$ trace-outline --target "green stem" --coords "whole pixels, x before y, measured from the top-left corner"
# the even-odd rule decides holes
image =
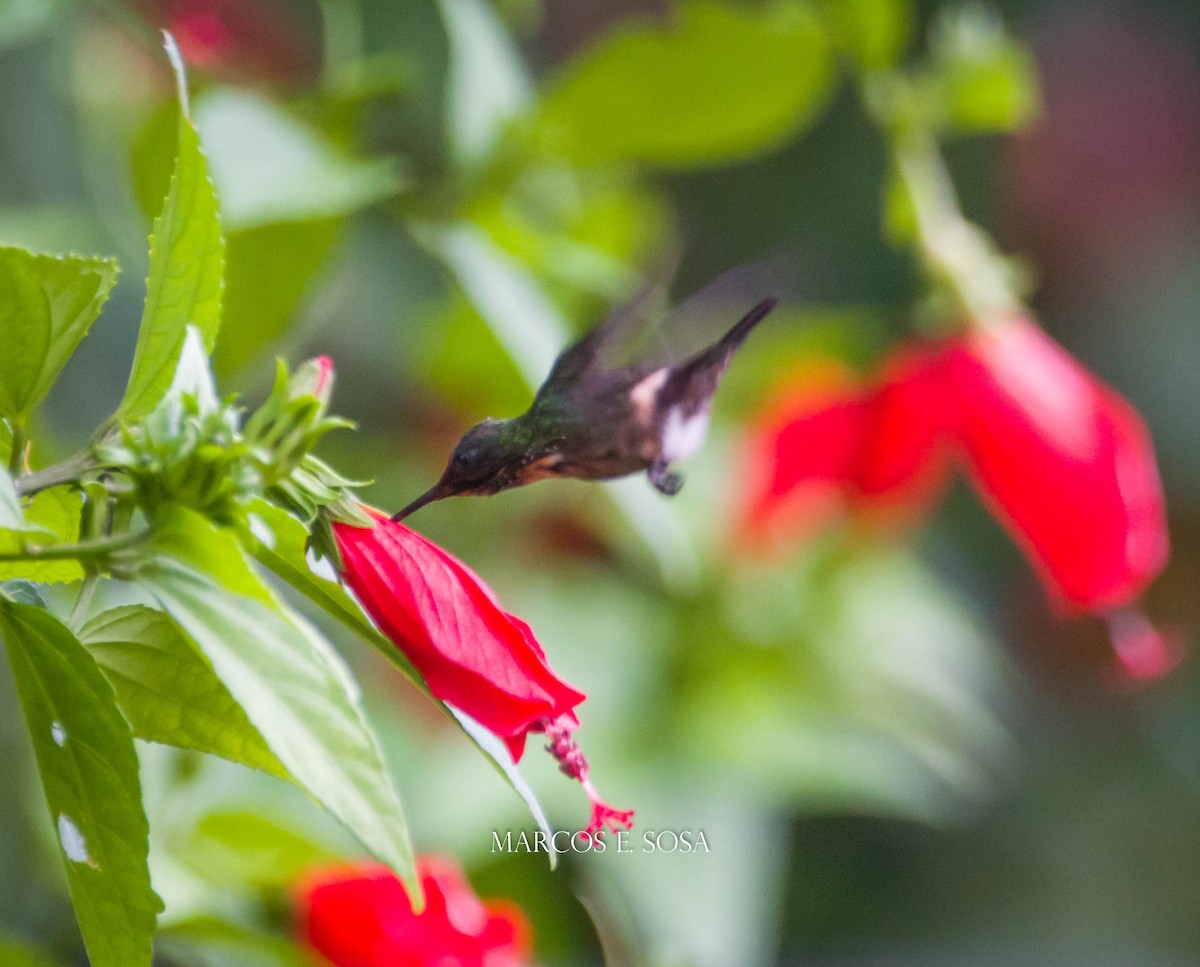
[[[8,470],[13,477],[17,477],[23,468],[23,457],[27,438],[23,420],[15,417],[11,422],[11,447],[8,464]],[[18,487],[18,495],[21,492]]]
[[[919,251],[932,276],[944,285],[974,324],[985,324],[997,317],[1023,312],[1022,302],[1014,292],[1008,266],[985,232],[965,218],[959,206],[955,189],[935,139],[928,131],[907,128],[893,131],[889,140],[896,169],[912,204],[916,222]]]
[[[97,463],[90,453],[83,451],[68,458],[60,463],[47,468],[18,477],[15,481],[15,488],[18,495],[28,496],[49,488],[77,480],[82,474],[96,467]],[[14,429],[14,442],[17,433]]]
[[[82,625],[99,584],[99,579],[97,573],[89,572],[84,579],[73,607],[67,621],[68,626],[74,631],[78,631]]]
[[[326,87],[332,89],[343,86],[355,77],[355,72],[359,71],[362,54],[362,14],[357,0],[321,0],[324,40],[324,55],[323,78]]]
[[[147,529],[135,532],[129,532],[109,537],[66,544],[40,545],[28,542],[18,552],[0,553],[0,562],[53,560],[66,559],[84,559],[102,556],[143,543],[151,536],[151,531]]]

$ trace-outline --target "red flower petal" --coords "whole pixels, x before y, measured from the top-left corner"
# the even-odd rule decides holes
[[[840,509],[845,483],[852,477],[866,431],[869,406],[848,371],[838,364],[830,363],[793,374],[756,422],[745,447],[742,460],[747,496],[740,517],[738,536],[748,544],[760,546],[795,540],[816,523]]]
[[[1036,326],[1022,319],[957,340],[947,348],[946,359],[958,416],[958,430],[978,491],[1035,564],[1051,592],[1068,608],[1099,611],[1129,603],[1164,566],[1168,549],[1163,495],[1149,434],[1137,413],[1121,397],[1094,378]]]
[[[337,967],[468,967],[519,967],[527,961],[532,943],[528,922],[517,906],[507,902],[481,903],[453,860],[418,858],[417,869],[425,895],[425,907],[416,915],[404,887],[391,871],[375,863],[313,871],[296,890],[297,926],[300,937]]]
[[[931,503],[949,475],[947,389],[940,354],[923,347],[901,346],[889,356],[877,385],[869,397],[870,412],[864,421],[866,433],[860,443],[852,478],[858,493],[861,508],[873,512],[910,513]]]
[[[910,514],[930,502],[948,476],[946,388],[939,355],[925,349],[904,346],[891,355],[876,386],[856,386],[844,369],[826,368],[814,384],[810,375],[802,375],[772,402],[752,435],[745,456],[751,496],[743,516],[742,536],[760,544],[784,536],[792,540],[818,520],[851,506],[859,514],[876,518]]]
[[[528,625],[502,609],[491,590],[467,566],[402,523],[380,517],[372,528],[358,528],[340,522],[333,525],[346,582],[382,631],[395,642],[423,675],[433,694],[465,712],[506,741],[515,760],[521,757],[527,732],[541,730],[540,722],[565,715],[574,723],[573,710],[586,696],[555,676]]]

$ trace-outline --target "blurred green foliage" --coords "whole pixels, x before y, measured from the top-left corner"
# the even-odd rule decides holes
[[[328,351],[338,362],[337,410],[360,420],[360,433],[331,437],[320,451],[347,474],[376,481],[370,499],[393,508],[427,487],[466,424],[520,411],[561,345],[629,293],[672,243],[683,239],[682,290],[774,246],[799,246],[793,267],[814,289],[755,336],[721,394],[712,438],[678,499],[666,504],[637,480],[609,487],[564,482],[425,510],[419,528],[469,561],[536,630],[558,672],[588,692],[580,736],[605,795],[638,808],[638,829],[704,828],[713,854],[567,857],[553,874],[542,858],[491,855],[490,830],[530,827],[529,809],[393,667],[335,627],[325,627],[358,671],[419,851],[451,851],[469,865],[482,892],[516,897],[532,914],[542,964],[597,962],[600,936],[645,964],[753,964],[861,950],[972,951],[1019,949],[1019,962],[1061,963],[1060,925],[1135,952],[1158,947],[1190,960],[1200,946],[1189,912],[1148,910],[1156,892],[1193,897],[1200,883],[1172,861],[1194,856],[1194,686],[1145,700],[1093,690],[1082,658],[1059,684],[1038,655],[1065,645],[1041,617],[994,527],[956,500],[928,536],[874,543],[838,526],[783,560],[750,563],[733,553],[729,530],[739,479],[737,434],[770,384],[806,358],[832,354],[864,367],[913,314],[912,211],[855,91],[904,101],[920,121],[951,135],[1009,132],[1040,110],[1031,55],[984,10],[939,11],[894,0],[646,3],[594,31],[554,20],[554,4],[296,2],[263,9],[325,26],[326,68],[311,87],[246,82],[219,61],[193,67],[192,119],[203,143],[225,234],[225,286],[185,313],[212,341],[223,302],[214,361],[222,386],[256,403],[267,390],[272,356]],[[0,243],[119,257],[126,269],[101,322],[70,364],[62,365],[95,316],[79,289],[41,314],[46,374],[3,410],[23,414],[64,374],[28,430],[38,459],[68,452],[119,405],[137,338],[141,280],[199,279],[217,252],[202,167],[143,5],[8,0],[0,9]],[[286,934],[286,889],[296,870],[359,848],[296,789],[232,765],[141,743],[154,886],[166,902],[158,948],[164,964],[299,964]],[[50,963],[80,962],[50,858],[55,853],[7,680],[0,687],[0,755],[14,778],[0,794],[0,924],[35,941]],[[240,626],[224,595],[172,563],[149,577],[167,609],[226,622],[213,649],[245,643],[277,623],[265,585],[246,586],[256,626]],[[279,773],[239,720],[196,722],[183,689],[132,731]],[[96,660],[128,677],[188,657],[140,641],[142,589],[105,589],[94,609],[125,606],[123,626],[81,631]],[[24,524],[69,540],[80,532],[81,498],[55,487],[24,508]],[[166,391],[180,345],[140,347],[127,408]],[[576,793],[531,752],[524,771],[553,820],[573,816]],[[158,254],[147,263],[143,240],[170,186],[179,206],[210,215],[157,225]],[[968,180],[964,207],[997,225],[996,185],[985,176]],[[184,520],[185,543],[247,568],[237,549]],[[75,561],[48,561],[19,573],[49,584],[83,577]],[[995,145],[950,157],[954,174],[992,171]],[[344,763],[286,762],[319,793]],[[359,781],[354,809],[368,826],[391,809]],[[110,262],[87,260],[77,277],[109,290]],[[257,729],[298,727],[259,707]],[[43,957],[0,942],[0,960]],[[289,534],[289,566],[300,571],[304,552]],[[891,70],[912,51],[914,65],[899,84]],[[898,250],[880,240],[885,209]],[[0,552],[18,546],[11,527],[0,532]],[[0,292],[21,295],[0,264]],[[319,63],[320,39],[302,54]]]

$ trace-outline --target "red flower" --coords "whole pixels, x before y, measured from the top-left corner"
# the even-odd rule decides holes
[[[547,664],[544,653],[528,625],[503,609],[489,587],[462,562],[403,524],[364,507],[377,521],[368,529],[335,521],[333,530],[341,558],[343,577],[373,620],[419,670],[434,695],[470,715],[505,741],[515,761],[520,759],[529,732],[547,733],[563,773],[581,782],[593,803],[588,835],[616,825],[629,827],[633,814],[606,806],[588,780],[588,764],[570,734],[579,725],[573,710],[586,696],[557,677]]]
[[[481,902],[453,860],[422,858],[416,862],[425,897],[425,907],[415,914],[402,882],[386,867],[370,864],[315,871],[296,890],[297,931],[301,939],[329,960],[334,967],[519,967],[527,962],[531,945],[530,928],[523,912],[510,902]]]
[[[1069,610],[1104,611],[1130,602],[1164,568],[1168,549],[1163,495],[1149,434],[1139,416],[1126,401],[1096,379],[1032,323],[1016,319],[998,328],[975,332],[949,345],[945,357],[960,439],[976,486],[993,513],[1004,523],[1037,568],[1050,592]]]
[[[295,16],[274,0],[133,0],[133,6],[150,22],[173,33],[186,62],[227,80],[277,82],[290,85],[312,83],[320,72],[320,61],[317,44],[297,30]]]
[[[893,355],[875,385],[863,386],[843,366],[823,366],[814,381],[804,376],[802,388],[787,387],[769,407],[749,442],[746,462],[751,480],[750,495],[743,512],[742,534],[758,545],[778,543],[781,536],[793,538],[833,511],[854,513],[879,519],[907,516],[933,499],[947,477],[944,388],[937,356],[924,348],[903,347]]]
[[[910,510],[926,503],[946,475],[948,452],[957,451],[982,499],[1018,542],[1063,610],[1106,613],[1133,601],[1165,565],[1168,547],[1163,493],[1148,432],[1135,410],[1027,319],[1004,319],[933,346],[903,347],[891,355],[877,381],[865,387],[842,384],[834,390],[800,395],[790,388],[768,410],[748,448],[752,488],[744,516],[746,530],[757,538],[795,522],[794,503],[822,493],[824,504],[866,512]]]

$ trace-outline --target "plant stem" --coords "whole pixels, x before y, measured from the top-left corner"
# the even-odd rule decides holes
[[[0,553],[0,561],[51,560],[85,558],[107,555],[112,552],[135,546],[147,540],[152,533],[149,529],[124,533],[108,537],[74,543],[45,545],[27,543],[18,552]]]
[[[18,477],[23,467],[23,458],[26,442],[26,433],[23,421],[15,417],[11,422],[11,446],[8,464],[8,470],[13,477]],[[17,493],[20,494],[19,486]]]
[[[985,232],[965,218],[959,206],[954,186],[933,135],[921,129],[903,128],[892,132],[889,141],[897,171],[913,206],[919,250],[931,274],[944,284],[974,324],[986,324],[990,318],[1022,312],[1021,301],[1014,292],[1008,266]]]
[[[68,627],[77,632],[82,625],[99,584],[98,575],[93,572],[88,572],[85,577],[67,621]]]
[[[360,67],[362,52],[362,15],[358,0],[321,0],[320,5],[323,19],[324,47],[323,81],[327,88],[335,89],[353,80]]]
[[[81,451],[56,465],[18,477],[14,483],[18,496],[27,496],[52,487],[75,480],[83,473],[95,467],[96,462],[89,452]],[[14,428],[14,443],[18,437]]]

